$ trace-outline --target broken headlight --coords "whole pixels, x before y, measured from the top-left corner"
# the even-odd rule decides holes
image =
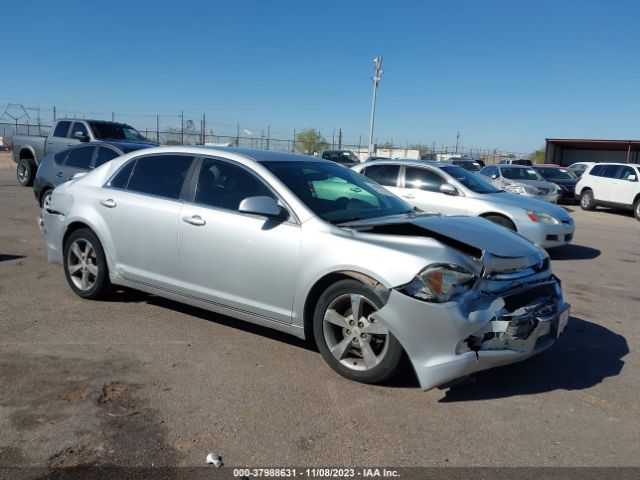
[[[401,288],[401,291],[409,295],[422,300],[439,303],[446,302],[463,293],[471,288],[477,279],[477,275],[460,266],[448,264],[435,264],[427,267],[416,276],[413,281]]]

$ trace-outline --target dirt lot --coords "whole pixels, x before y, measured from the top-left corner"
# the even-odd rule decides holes
[[[0,341],[0,466],[151,465],[201,466],[208,452],[221,453],[227,465],[278,466],[502,466],[638,466],[640,438],[640,345],[638,273],[640,258],[640,224],[628,213],[599,211],[586,213],[572,207],[577,226],[575,245],[553,252],[553,270],[563,281],[566,296],[574,308],[567,331],[555,348],[527,362],[478,374],[462,385],[446,390],[420,391],[410,373],[390,386],[367,386],[347,381],[332,372],[316,351],[294,338],[155,297],[133,293],[118,293],[112,301],[92,302],[77,298],[66,284],[61,266],[48,264],[36,220],[38,213],[32,191],[16,185],[15,172],[7,169],[6,157],[0,160]]]

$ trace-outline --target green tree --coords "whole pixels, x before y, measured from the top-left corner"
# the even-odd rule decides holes
[[[545,159],[545,151],[544,147],[543,147],[529,154],[528,158],[534,162],[535,163],[544,163]]]
[[[380,149],[393,149],[394,147],[393,143],[389,141],[387,141],[377,145],[377,148]]]
[[[409,145],[409,149],[416,150],[430,150],[431,148],[430,146],[423,144],[417,143],[419,144],[413,144]]]
[[[321,135],[320,131],[313,128],[309,128],[296,134],[295,142],[295,151],[308,155],[312,155],[317,152],[327,149],[329,145],[325,138]]]

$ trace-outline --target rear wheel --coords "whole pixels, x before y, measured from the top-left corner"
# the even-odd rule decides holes
[[[484,218],[494,223],[502,226],[513,231],[517,231],[515,224],[512,221],[505,217],[498,215],[489,215],[485,217]]]
[[[591,211],[595,209],[596,205],[593,193],[591,190],[584,190],[581,195],[580,201],[580,205],[583,210]]]
[[[639,198],[635,201],[634,205],[633,210],[634,208],[634,215],[637,220],[640,221],[640,198]]]
[[[71,233],[66,240],[64,246],[64,267],[66,279],[74,292],[79,296],[86,299],[95,299],[106,296],[111,290],[105,254],[100,242],[96,235],[89,228],[82,228]]]
[[[384,325],[371,316],[383,306],[383,302],[374,289],[354,280],[341,280],[327,289],[319,299],[315,309],[313,323],[315,341],[325,361],[337,372],[347,378],[365,383],[380,383],[394,376],[404,363],[404,353],[400,344]]]
[[[35,162],[31,159],[23,158],[18,161],[16,172],[18,183],[22,186],[32,186],[34,181],[37,166],[36,168]]]

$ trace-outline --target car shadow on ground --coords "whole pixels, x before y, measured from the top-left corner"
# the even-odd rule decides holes
[[[586,260],[595,258],[601,255],[601,251],[600,250],[585,246],[572,244],[568,244],[548,250],[551,260]]]
[[[475,374],[466,381],[449,389],[440,401],[444,403],[504,398],[513,396],[537,394],[558,390],[581,390],[589,388],[600,383],[606,378],[616,376],[620,373],[624,365],[623,357],[629,353],[628,343],[624,337],[600,325],[572,316],[563,335],[551,348],[537,356],[523,362],[482,372]]]
[[[24,256],[22,255],[4,254],[0,253],[0,262],[9,261],[24,258]]]
[[[121,289],[112,294],[106,301],[126,303],[146,303],[175,311],[233,328],[256,335],[275,340],[312,351],[317,351],[312,343],[291,335],[266,327],[192,306],[139,291],[128,289]]]

